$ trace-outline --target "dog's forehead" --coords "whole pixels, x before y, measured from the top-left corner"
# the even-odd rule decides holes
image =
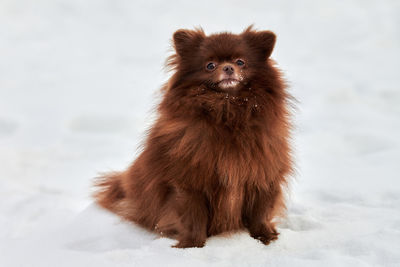
[[[222,34],[217,34],[206,37],[201,46],[200,49],[202,53],[206,58],[211,59],[225,60],[240,57],[244,55],[245,51],[245,44],[240,35],[238,35],[227,33],[220,33]]]

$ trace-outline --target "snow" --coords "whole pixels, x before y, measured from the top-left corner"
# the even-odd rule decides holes
[[[0,266],[283,266],[400,266],[400,140],[400,2],[387,0],[315,1],[156,1],[2,0],[0,6]],[[190,28],[201,25],[207,33],[225,30],[239,32],[252,23],[259,29],[269,29],[277,32],[278,40],[273,56],[284,71],[291,87],[290,91],[298,100],[294,121],[296,126],[293,139],[297,168],[288,199],[288,217],[279,225],[280,239],[269,246],[264,246],[243,232],[209,239],[205,247],[180,250],[169,247],[176,241],[158,237],[97,207],[90,197],[92,180],[101,172],[124,169],[137,155],[137,148],[154,115],[153,110],[159,98],[158,89],[168,78],[162,67],[169,50],[169,40],[177,28]]]

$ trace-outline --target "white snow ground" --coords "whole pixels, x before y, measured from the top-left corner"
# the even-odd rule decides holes
[[[2,0],[0,4],[0,266],[302,266],[400,266],[400,62],[400,1],[394,1],[182,1]],[[288,217],[279,227],[281,239],[269,246],[264,246],[243,233],[211,238],[204,248],[182,250],[170,248],[175,241],[157,237],[96,207],[90,197],[92,179],[98,172],[123,169],[132,161],[157,101],[157,89],[169,76],[161,69],[168,52],[169,41],[174,30],[201,25],[208,33],[223,30],[239,32],[253,22],[260,29],[272,29],[279,35],[273,56],[279,63],[291,85],[291,91],[299,101],[294,139],[298,172],[290,190]]]

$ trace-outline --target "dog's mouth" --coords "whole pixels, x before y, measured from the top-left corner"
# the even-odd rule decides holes
[[[222,89],[228,89],[235,88],[240,82],[239,80],[231,78],[227,78],[227,79],[220,80],[217,84]]]

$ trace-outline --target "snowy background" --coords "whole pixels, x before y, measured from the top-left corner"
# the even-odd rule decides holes
[[[354,1],[205,1],[17,0],[0,0],[0,266],[293,266],[400,266],[400,2],[364,0]],[[169,78],[162,67],[169,50],[172,33],[179,28],[192,28],[200,25],[209,33],[226,30],[238,33],[253,22],[258,29],[269,29],[277,32],[278,40],[273,56],[284,71],[291,86],[290,91],[299,101],[295,118],[294,146],[298,172],[291,185],[288,216],[279,227],[280,239],[269,246],[264,246],[243,233],[209,239],[204,248],[179,250],[170,247],[175,241],[155,236],[127,223],[95,206],[90,198],[92,180],[99,172],[124,169],[137,155],[137,147],[152,117],[154,107],[158,100],[158,87]]]

